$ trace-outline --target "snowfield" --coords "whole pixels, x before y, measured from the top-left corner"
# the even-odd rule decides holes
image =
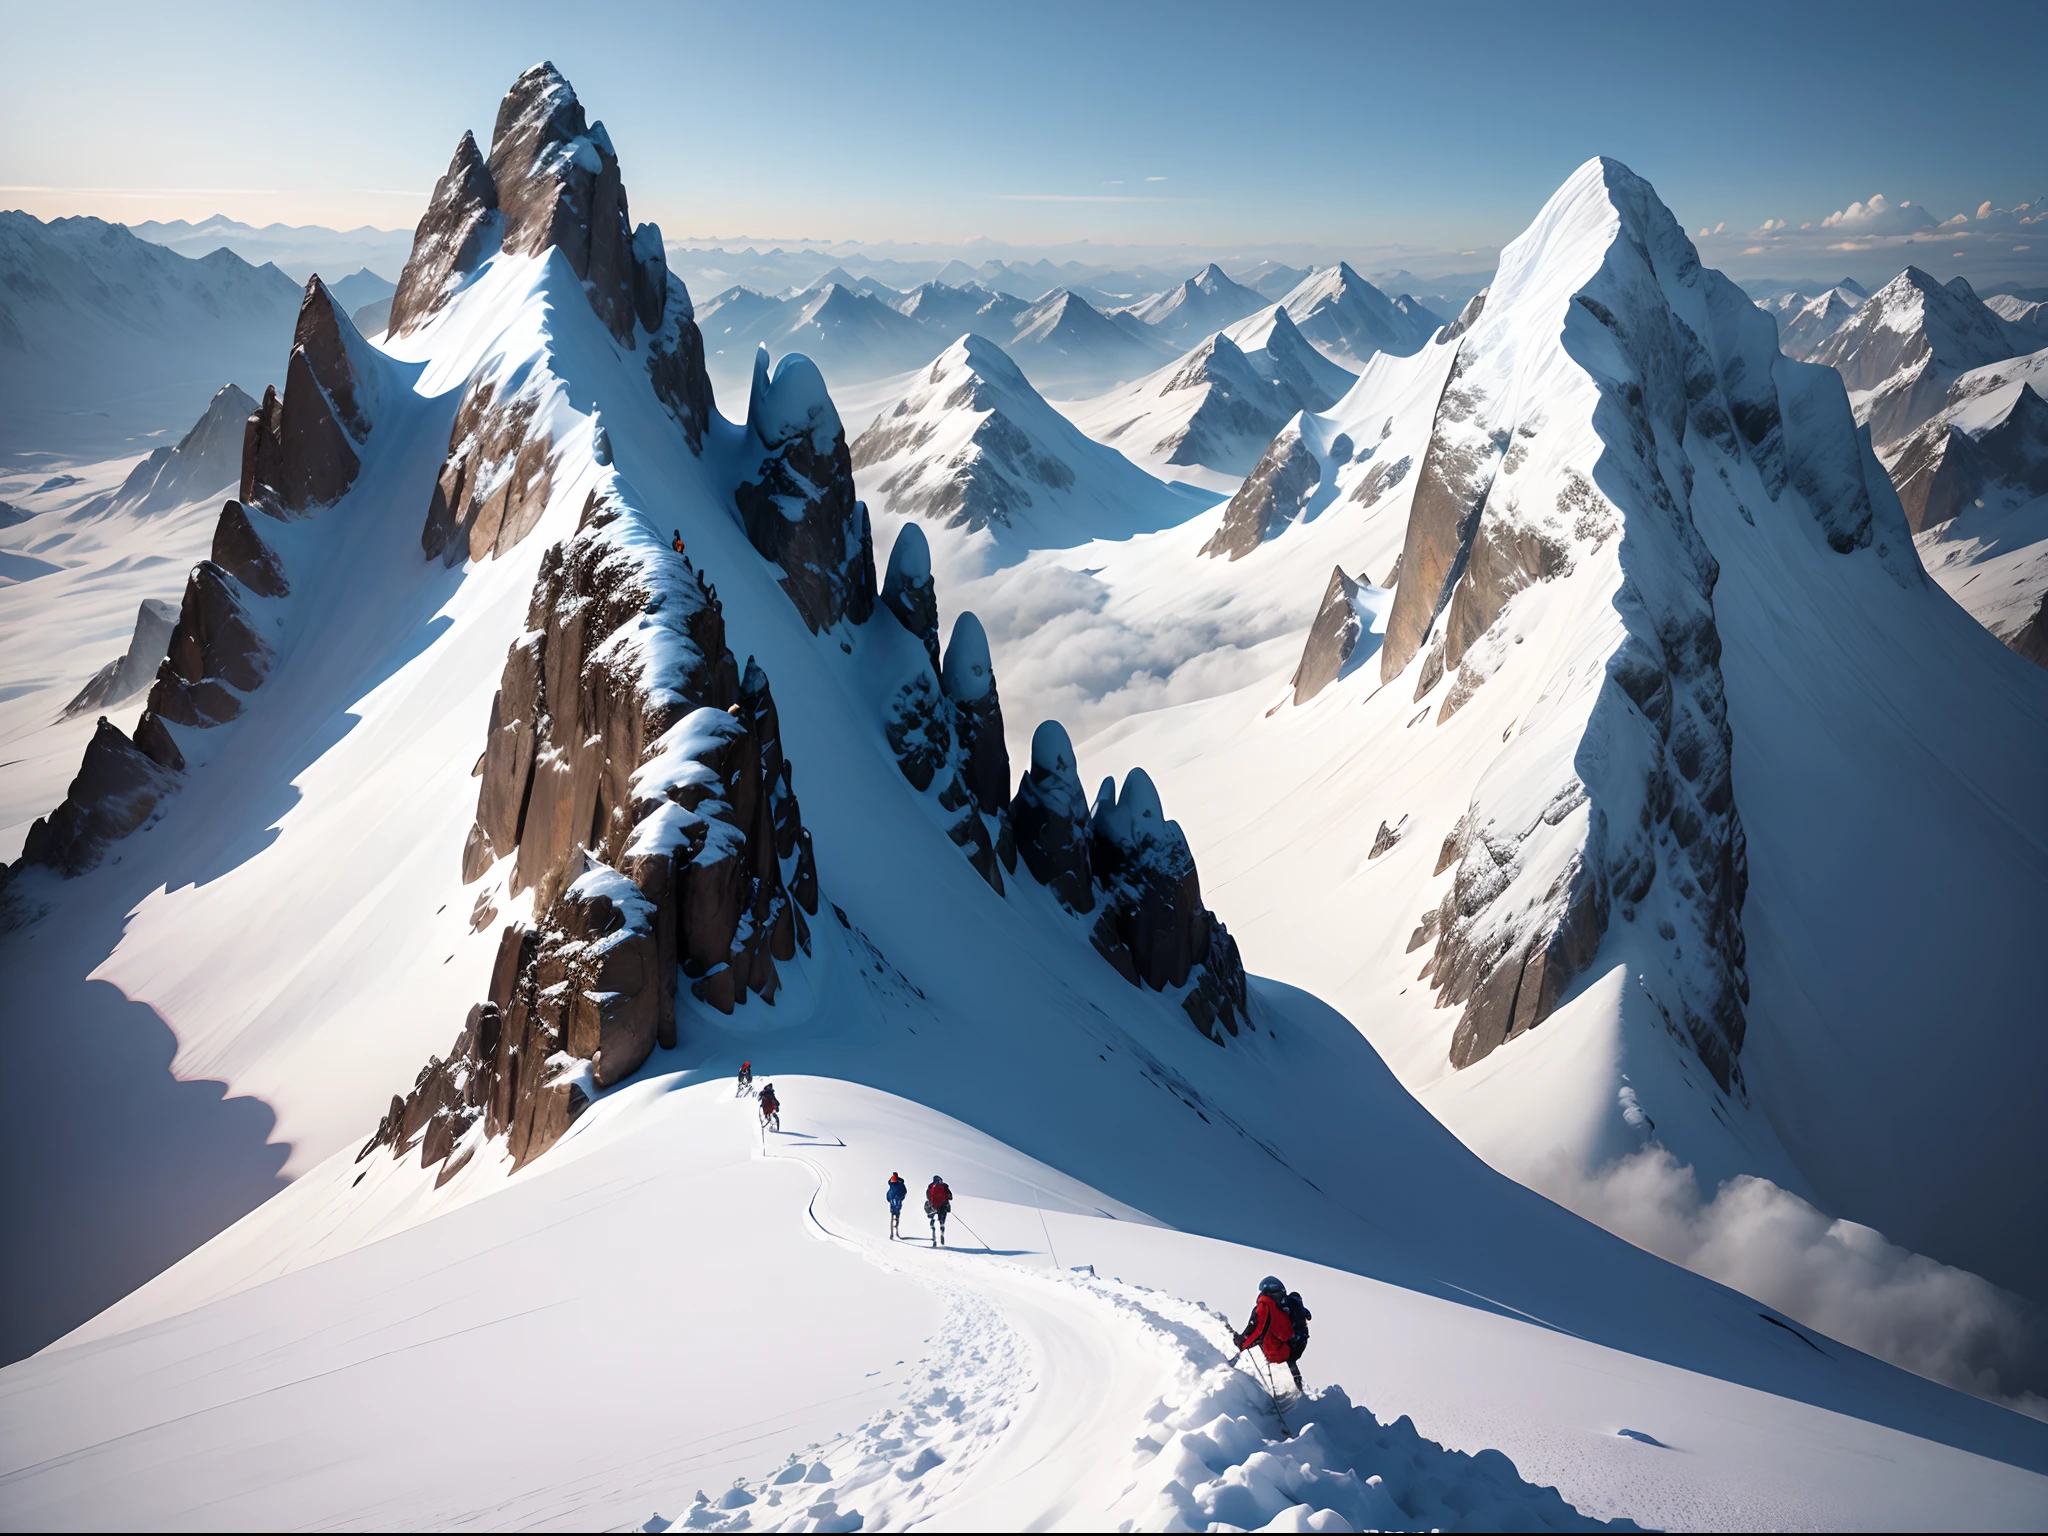
[[[1543,1025],[1455,1074],[1409,940],[1445,834],[1510,736],[1572,668],[1601,664],[1613,624],[1608,586],[1532,585],[1502,621],[1532,642],[1440,732],[1377,676],[1433,411],[1454,378],[1455,337],[1369,360],[1346,399],[1285,429],[1321,477],[1250,552],[1211,547],[1241,511],[1156,483],[1131,507],[1123,460],[1078,439],[1018,372],[962,420],[919,419],[950,455],[1000,417],[1010,464],[1056,438],[1073,481],[1008,523],[945,527],[875,501],[873,563],[907,591],[929,529],[937,591],[955,684],[986,659],[1017,768],[1041,719],[1066,713],[1086,784],[1113,768],[1124,806],[1175,814],[1253,974],[1240,1028],[1197,1028],[1178,991],[1137,983],[1025,861],[992,880],[956,839],[941,781],[915,788],[888,713],[935,660],[897,608],[818,624],[750,536],[735,488],[847,422],[800,357],[761,373],[745,426],[712,412],[699,442],[648,381],[653,339],[637,296],[607,322],[566,251],[481,246],[432,317],[374,349],[343,331],[369,427],[347,492],[261,532],[291,580],[287,596],[242,595],[270,667],[225,724],[177,732],[188,767],[145,822],[74,879],[25,865],[5,890],[6,1043],[27,1074],[6,1124],[9,1342],[28,1356],[0,1369],[0,1526],[7,1528],[1144,1529],[2039,1528],[2048,1523],[2048,1423],[1910,1373],[1599,1227],[1513,1178],[1559,1147],[1576,1175],[1668,1141],[1710,1174],[1763,1169],[1779,1192],[1879,1189],[1830,1138],[1880,1116],[1898,1157],[2026,1156],[2028,1055],[1998,1050],[2018,968],[1859,977],[1849,961],[1894,933],[1902,886],[1948,891],[1953,856],[1994,872],[1920,921],[1924,943],[1959,950],[2033,909],[2040,838],[1988,719],[2048,717],[2029,671],[1949,605],[1910,665],[1895,632],[1941,598],[1874,566],[1823,567],[1802,607],[1773,572],[1813,570],[1821,535],[1708,487],[1699,514],[1720,561],[1739,788],[1753,831],[1756,1104],[1736,1114],[1661,1024],[1639,968],[1667,960],[1640,928],[1612,943]],[[507,653],[600,604],[534,605],[570,543],[595,529],[630,619],[607,631],[606,666],[686,645],[674,609],[713,588],[733,671],[771,679],[789,806],[815,847],[816,911],[768,991],[726,1010],[678,985],[673,1040],[614,1083],[565,1047],[584,1108],[528,1163],[475,1116],[441,1159],[390,1129],[496,982],[502,927],[542,917],[511,852],[470,838],[491,753],[512,718]],[[526,537],[422,551],[459,401],[487,379],[544,461]],[[1999,1122],[1910,1121],[1894,1057],[1849,1077],[1838,1016],[1793,995],[1808,976],[1855,997],[1879,1046],[1905,1051],[1915,1011],[1961,998],[1946,1054],[1921,1053],[1928,1096]],[[1230,1341],[1269,1272],[1314,1309],[1305,1399],[1282,1404]],[[1333,563],[1357,579],[1358,660],[1300,708],[1285,686]],[[687,712],[633,760],[678,782],[746,731],[738,707]],[[2013,1170],[2005,1208],[1921,1212],[1936,1235],[2031,1227],[2033,1177]],[[1534,319],[1515,332],[1556,403],[1587,392]],[[921,1241],[916,1192],[941,1174],[958,1195],[947,1248]],[[582,113],[552,67],[521,76],[551,125]],[[733,1085],[743,1059],[784,1103],[774,1132]],[[1850,852],[1805,837],[1823,802],[1854,812]],[[571,874],[653,909],[578,839]],[[892,1171],[914,1192],[892,1244],[882,1194]],[[610,155],[600,123],[545,166]],[[724,803],[671,793],[638,827]],[[1569,214],[1606,229],[1583,170]],[[1052,305],[1045,345],[1094,316]],[[805,483],[763,513],[806,518]],[[1909,785],[1870,767],[1921,763]],[[1572,759],[1560,726],[1542,763]]]

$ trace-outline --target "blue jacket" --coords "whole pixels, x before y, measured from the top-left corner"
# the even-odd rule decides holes
[[[907,1196],[907,1187],[903,1180],[893,1179],[888,1183],[886,1199],[892,1211],[899,1212]]]

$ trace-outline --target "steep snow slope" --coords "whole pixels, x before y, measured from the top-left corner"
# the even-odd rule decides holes
[[[298,300],[298,285],[271,266],[253,267],[225,249],[191,260],[97,219],[73,218],[43,223],[21,212],[0,215],[0,448],[85,460],[138,451],[144,440],[191,424],[225,378],[255,386],[278,378]]]
[[[1847,324],[1863,301],[1863,296],[1837,285],[1781,315],[1779,331],[1780,346],[1786,355],[1797,360],[1810,361],[1824,344]]]
[[[1264,983],[1222,1034],[1199,1030],[1175,990],[1133,985],[1099,925],[1055,899],[1044,827],[1014,826],[1019,859],[1004,883],[964,855],[939,779],[911,775],[913,751],[976,694],[952,654],[935,670],[936,596],[900,537],[879,595],[836,413],[808,362],[757,371],[744,427],[698,411],[705,398],[688,300],[629,229],[616,159],[551,68],[529,71],[502,112],[488,167],[466,138],[421,231],[387,357],[371,355],[316,286],[281,409],[326,433],[324,457],[293,458],[292,438],[255,433],[244,488],[287,591],[250,588],[208,629],[205,667],[266,653],[254,683],[179,671],[151,699],[235,704],[223,724],[161,727],[186,767],[146,828],[76,875],[18,871],[8,894],[39,909],[0,955],[30,1016],[75,1018],[68,1038],[13,1038],[54,1079],[100,1081],[80,978],[104,976],[179,1035],[183,1065],[260,1092],[294,1142],[300,1183],[98,1326],[4,1375],[9,1518],[24,1523],[671,1519],[703,1473],[812,1446],[842,1404],[845,1424],[867,1420],[804,1472],[800,1514],[849,1524],[856,1509],[998,1524],[1160,1522],[1339,1509],[1349,1523],[1567,1518],[1523,1477],[1553,1479],[1592,1511],[1674,1523],[1852,1524],[1953,1507],[1981,1524],[2035,1522],[2048,1454],[2039,1426],[1804,1337],[1755,1305],[1601,1234],[1483,1167],[1412,1102],[1343,1020],[1302,992]],[[748,822],[765,889],[814,877],[809,931],[735,997],[733,967],[585,972],[630,956],[658,904],[644,838],[700,828],[685,869],[717,868],[738,833],[743,782],[776,836]],[[458,1105],[411,1122],[449,1041],[514,1019],[496,1010],[508,953],[525,982],[534,957],[488,932],[501,918],[542,920],[542,964],[568,969],[516,1008],[576,982],[569,1041],[590,1012],[602,1043],[515,1066],[521,1114],[554,1090],[590,1106],[508,1178],[529,1129],[470,1118],[457,1151],[435,1138]],[[1325,1429],[1266,1453],[1268,1410],[1224,1374],[1220,1338],[1193,1297],[1238,1301],[1246,1278],[1278,1265],[1335,1298],[1318,1312],[1329,1363],[1389,1417],[1472,1451],[1508,1448],[1526,1465],[1471,1464],[1367,1423],[1327,1395],[1313,1406]],[[797,1258],[790,1234],[852,1229],[839,1188],[873,1192],[899,1158],[950,1174],[964,1195],[961,1231],[1164,1287],[1167,1295],[943,1263],[885,1286],[847,1259]],[[9,1122],[55,1170],[45,1204],[12,1220],[49,1268],[110,1185],[209,1175],[186,1139],[148,1137],[124,1164],[53,1094]],[[746,1107],[723,1099],[734,1059],[783,1074],[789,1128],[827,1180],[820,1196],[737,1156],[748,1145]],[[1164,819],[1135,772],[1090,825],[1098,899],[1139,876],[1162,839],[1123,840]],[[578,850],[586,758],[557,755],[560,717],[596,707],[631,800],[598,799],[588,843],[635,871],[632,880]],[[885,1423],[876,1402],[930,1322],[918,1273],[935,1274],[950,1307],[912,1409]],[[660,993],[672,1039],[610,1076],[624,1010]],[[496,840],[500,768],[523,753],[534,791],[513,852]],[[889,710],[936,673],[955,707],[899,741]],[[557,1427],[537,1446],[462,1409],[529,1402]],[[735,1297],[803,1320],[761,1346],[734,1324]],[[745,1373],[741,1409],[710,1417],[703,1384]],[[527,857],[559,830],[563,850],[529,897]],[[1377,387],[1426,386],[1438,359],[1388,369]],[[731,711],[660,694],[737,683]],[[1276,546],[1310,547],[1327,520],[1287,525]],[[1053,772],[1035,751],[1027,784],[1047,810]],[[770,743],[795,774],[745,778]],[[464,229],[496,236],[436,270]],[[617,924],[561,933],[567,907]],[[456,1410],[409,1411],[423,1381]],[[685,926],[710,921],[696,894],[679,906]]]

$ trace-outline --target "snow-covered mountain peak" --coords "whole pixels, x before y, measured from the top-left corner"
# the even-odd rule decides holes
[[[1943,284],[1919,267],[1910,266],[1859,305],[1853,316],[1812,353],[1812,360],[1838,370],[1849,388],[1858,420],[1867,424],[1880,447],[1898,442],[1941,409],[1947,389],[1959,374],[2008,359],[2023,349],[2025,338],[1963,285]]]
[[[1440,319],[1410,299],[1399,306],[1344,262],[1312,273],[1280,301],[1304,336],[1329,359],[1355,372],[1378,351],[1404,357],[1418,350],[1440,326]]]
[[[894,515],[927,518],[968,533],[989,532],[1039,547],[1163,525],[1185,511],[1169,491],[1113,451],[1091,440],[1045,401],[1002,347],[972,332],[949,346],[853,444],[853,465],[877,505]]]

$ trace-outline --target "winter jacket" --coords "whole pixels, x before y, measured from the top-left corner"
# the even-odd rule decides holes
[[[764,1092],[759,1101],[761,1115],[764,1119],[779,1113],[779,1100],[771,1093]]]
[[[1252,1318],[1241,1337],[1241,1347],[1247,1349],[1257,1345],[1270,1363],[1283,1363],[1290,1358],[1290,1346],[1293,1336],[1293,1324],[1283,1304],[1263,1292],[1258,1298]]]
[[[888,1182],[886,1198],[892,1212],[899,1212],[907,1196],[907,1186],[901,1179],[893,1179]]]
[[[944,1214],[948,1210],[953,1197],[950,1188],[942,1181],[934,1180],[927,1190],[927,1208],[935,1214]]]

